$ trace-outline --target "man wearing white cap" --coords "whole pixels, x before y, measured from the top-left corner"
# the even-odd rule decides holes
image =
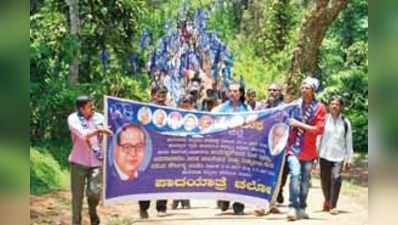
[[[299,102],[298,107],[293,110],[289,124],[291,128],[287,150],[288,157],[287,162],[289,167],[290,175],[289,206],[290,210],[287,216],[287,220],[308,219],[309,217],[305,210],[307,206],[306,202],[309,190],[309,181],[312,168],[313,162],[317,157],[316,146],[316,142],[317,136],[323,134],[325,123],[326,109],[324,105],[315,99],[315,93],[319,86],[319,82],[316,78],[308,77],[302,81],[300,88],[301,98],[297,101]]]

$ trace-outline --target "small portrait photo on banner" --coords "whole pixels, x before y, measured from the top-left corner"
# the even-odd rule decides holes
[[[145,125],[151,122],[152,114],[152,112],[150,108],[146,106],[141,107],[138,111],[137,115],[138,121],[139,121],[144,125]]]
[[[169,113],[168,119],[168,123],[169,127],[175,130],[180,128],[182,125],[182,114],[179,112],[176,111]]]
[[[289,127],[287,124],[283,123],[277,123],[272,126],[268,136],[268,141],[270,152],[271,155],[274,156],[278,155],[282,152],[286,145],[288,140],[289,132]]]
[[[185,130],[190,131],[191,131],[197,127],[198,125],[198,121],[197,117],[193,114],[187,114],[184,119],[184,126]]]
[[[165,126],[167,122],[167,115],[165,111],[161,109],[158,109],[154,112],[153,117],[153,123],[156,127],[161,128]]]
[[[209,129],[213,124],[214,122],[212,117],[208,115],[204,115],[200,118],[199,123],[199,129],[202,131]]]

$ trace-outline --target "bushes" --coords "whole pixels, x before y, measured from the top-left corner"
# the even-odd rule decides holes
[[[323,102],[327,102],[329,97],[336,94],[342,95],[345,100],[345,114],[352,124],[354,150],[363,152],[367,152],[368,146],[368,83],[367,74],[360,70],[354,69],[349,70],[344,70],[336,74],[331,75],[328,82],[334,85],[327,86],[320,94],[320,98]]]
[[[354,149],[356,151],[367,152],[368,148],[368,47],[365,41],[358,41],[354,43],[346,49],[339,47],[339,42],[332,38],[325,41],[321,51],[321,66],[323,73],[322,80],[322,84],[324,88],[320,94],[320,97],[325,103],[331,95],[338,94],[343,96],[345,100],[345,114],[352,124]]]
[[[31,148],[30,151],[30,192],[34,194],[41,194],[64,187],[66,184],[66,174],[61,168],[57,161],[48,153],[47,153],[45,149]]]
[[[0,146],[0,193],[5,194],[21,194],[19,193],[25,194],[27,191],[28,179],[29,181],[28,174],[27,159],[25,151],[19,151],[25,147],[19,144],[7,144],[1,143]]]
[[[211,9],[209,21],[209,30],[217,33],[233,54],[234,60],[234,74],[243,76],[248,87],[256,89],[260,98],[266,98],[264,88],[272,82],[283,83],[291,62],[291,54],[298,38],[298,29],[306,9],[306,4],[302,5],[290,0],[219,1],[203,0],[184,1],[180,0],[154,1],[114,1],[110,4],[98,4],[93,8],[84,3],[80,5],[83,20],[80,40],[76,40],[69,34],[68,20],[69,16],[66,3],[50,0],[35,7],[31,14],[30,46],[31,56],[30,64],[31,94],[31,138],[33,145],[43,146],[43,142],[57,145],[56,149],[44,145],[63,169],[67,163],[66,158],[69,151],[70,141],[66,118],[74,109],[74,99],[79,94],[94,94],[96,101],[97,111],[102,111],[102,95],[110,95],[144,101],[149,99],[149,79],[144,73],[144,66],[159,37],[165,33],[164,23],[168,21],[175,23],[181,10],[182,2],[188,2],[192,9],[203,8]],[[333,93],[348,93],[347,99],[351,102],[346,114],[354,124],[356,149],[367,149],[367,50],[367,0],[354,0],[349,5],[347,10],[330,28],[320,50],[319,69],[323,87],[327,87],[323,93],[326,98]],[[69,63],[76,54],[80,56],[81,61],[79,79],[79,83],[73,86],[68,84]],[[144,48],[138,45],[144,27],[148,29],[152,35],[151,45]],[[132,73],[128,53],[137,54],[140,70]],[[100,57],[99,52],[105,50],[109,57]]]
[[[277,63],[271,64],[264,64],[264,63],[261,57],[254,54],[255,50],[255,45],[244,41],[242,36],[238,36],[235,40],[229,42],[228,45],[231,51],[234,56],[235,60],[233,71],[236,76],[233,78],[239,79],[238,75],[242,75],[248,88],[254,88],[257,92],[257,97],[264,100],[266,92],[266,88],[270,83],[274,82],[283,83],[283,75],[281,72],[282,69],[287,67],[285,58],[281,56]],[[275,58],[285,53],[281,51]]]
[[[141,101],[145,101],[149,99],[149,94],[146,88],[148,85],[148,78],[142,74],[135,78],[128,77],[121,74],[106,75],[101,81],[96,82],[79,84],[74,86],[68,84],[66,76],[62,76],[47,78],[44,82],[32,82],[30,108],[31,106],[31,139],[35,145],[40,142],[69,140],[69,131],[67,125],[67,116],[75,110],[74,103],[77,96],[83,94],[88,94],[93,96],[95,100],[96,111],[103,112],[103,95],[109,95],[132,99]]]
[[[68,20],[69,16],[66,3],[52,0],[48,0],[36,7],[30,17],[30,47],[31,57],[30,64],[31,128],[31,142],[36,145],[40,142],[69,140],[69,133],[66,122],[67,115],[74,111],[74,101],[77,95],[90,94],[96,98],[97,111],[102,111],[103,95],[111,95],[145,101],[148,97],[146,90],[149,78],[140,71],[133,73],[128,70],[129,65],[125,55],[129,53],[140,53],[136,47],[141,31],[141,22],[139,18],[144,17],[146,10],[145,1],[116,1],[110,4],[95,4],[94,9],[88,4],[81,4],[80,12],[82,17],[88,19],[82,24],[80,40],[75,39],[68,31]],[[81,62],[79,70],[79,84],[70,85],[68,81],[69,67],[72,60],[77,54],[80,58]],[[112,32],[103,32],[103,24],[110,22],[114,22]],[[109,55],[105,61],[99,55],[99,50],[106,50]]]

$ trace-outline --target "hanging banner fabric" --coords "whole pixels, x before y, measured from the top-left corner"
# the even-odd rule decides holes
[[[289,133],[289,128],[287,124],[289,113],[295,106],[287,105],[268,110],[243,113],[215,113],[191,111],[105,96],[105,112],[107,123],[115,134],[107,138],[104,162],[104,204],[120,201],[131,200],[174,199],[205,199],[229,200],[262,206],[269,204],[277,191],[279,179],[285,156],[285,149]]]

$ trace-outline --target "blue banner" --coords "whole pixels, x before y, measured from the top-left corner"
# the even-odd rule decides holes
[[[287,122],[291,106],[287,105],[269,110],[244,113],[219,113],[199,112],[161,106],[112,97],[105,97],[105,111],[107,123],[115,134],[107,138],[104,167],[104,204],[117,201],[134,200],[167,199],[200,199],[239,200],[240,202],[264,206],[272,201],[277,191],[279,179],[285,156],[285,147],[288,139],[289,129]]]

